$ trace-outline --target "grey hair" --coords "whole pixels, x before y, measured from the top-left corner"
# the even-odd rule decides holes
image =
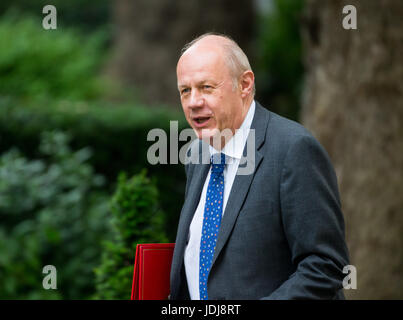
[[[199,36],[188,43],[182,48],[181,52],[181,56],[190,48],[199,41],[204,38],[211,35],[223,37],[229,41],[223,43],[222,45],[226,54],[225,59],[227,63],[233,79],[233,85],[234,91],[238,86],[238,80],[242,73],[249,70],[252,70],[248,59],[246,55],[236,42],[232,38],[227,35],[213,32],[209,32]],[[256,89],[254,83],[252,94],[254,97]]]

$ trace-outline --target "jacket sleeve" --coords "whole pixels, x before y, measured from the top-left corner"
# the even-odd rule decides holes
[[[347,275],[343,271],[344,266],[349,264],[348,251],[345,241],[344,223],[338,191],[336,175],[326,152],[318,142],[311,136],[299,136],[291,145],[286,155],[281,175],[280,191],[281,205],[281,214],[284,231],[290,248],[293,263],[296,267],[296,271],[279,287],[269,296],[262,299],[333,299],[338,295],[344,297],[341,290],[343,278]]]

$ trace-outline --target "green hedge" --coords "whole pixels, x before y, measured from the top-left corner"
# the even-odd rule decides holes
[[[117,189],[110,202],[111,212],[113,216],[112,224],[115,236],[113,240],[105,242],[103,252],[101,265],[95,270],[96,274],[96,286],[97,290],[95,298],[100,299],[130,299],[130,295],[132,287],[134,260],[137,243],[164,243],[168,241],[163,228],[165,224],[166,216],[160,207],[159,198],[159,193],[154,180],[147,177],[145,169],[142,172],[128,179],[125,173],[119,176]]]
[[[55,6],[57,8],[58,18],[57,24],[59,28],[71,28],[73,27],[82,31],[94,30],[96,28],[104,28],[110,24],[110,18],[113,8],[113,1],[107,0],[51,0],[53,1],[45,0],[17,0],[2,0],[0,3],[0,15],[11,10],[19,14],[21,13],[36,16],[41,19],[46,15],[42,13],[43,7],[50,4]]]
[[[70,150],[68,136],[59,132],[49,132],[41,135],[41,142],[39,149],[46,159],[27,159],[15,148],[2,154],[0,160],[0,299],[83,299],[91,297],[95,289],[93,269],[99,265],[102,249],[100,245],[101,241],[108,239],[111,234],[110,215],[108,211],[109,195],[102,191],[103,177],[96,174],[88,161],[91,151],[87,148],[76,151]],[[54,265],[57,271],[57,290],[45,290],[42,286],[42,281],[45,276],[42,272],[45,265]]]
[[[99,31],[88,36],[83,35],[71,29],[65,28],[49,31],[43,29],[40,17],[22,16],[14,12],[9,12],[0,18],[0,96],[8,95],[24,97],[31,99],[39,97],[47,97],[69,99],[93,99],[98,97],[103,93],[104,85],[98,76],[98,71],[104,57],[103,45],[106,37],[104,32]]]
[[[112,194],[119,172],[124,171],[131,176],[146,167],[152,177],[156,177],[162,205],[167,215],[166,231],[171,242],[175,236],[178,217],[183,201],[185,182],[183,165],[150,165],[147,161],[147,150],[154,142],[147,142],[147,134],[151,129],[160,128],[169,133],[170,120],[180,120],[180,129],[187,127],[180,109],[179,98],[177,112],[167,108],[147,108],[134,103],[106,102],[105,97],[113,98],[116,94],[126,100],[131,94],[127,88],[120,88],[117,84],[101,82],[98,76],[106,50],[103,50],[104,40],[102,33],[83,34],[69,28],[63,27],[50,31],[44,31],[40,16],[35,17],[24,15],[15,10],[2,16],[0,22],[0,154],[16,146],[27,159],[40,159],[44,157],[39,151],[40,136],[43,131],[61,130],[71,135],[71,147],[75,150],[90,146],[93,151],[93,156],[89,161],[95,172],[102,174],[107,179],[103,190]],[[59,10],[59,17],[63,16],[64,10]]]
[[[28,104],[19,99],[5,98],[0,98],[0,154],[16,145],[27,158],[38,158],[42,156],[38,151],[41,132],[45,131],[60,130],[67,132],[72,138],[71,143],[72,148],[77,149],[89,146],[93,151],[93,155],[89,161],[96,171],[106,177],[106,189],[112,193],[119,172],[125,171],[130,175],[137,173],[143,168],[148,168],[150,175],[157,177],[157,184],[161,194],[161,203],[168,216],[167,221],[167,233],[170,240],[174,240],[177,225],[177,221],[183,202],[185,183],[184,169],[182,164],[172,165],[150,165],[147,160],[147,150],[155,142],[147,141],[147,133],[154,128],[160,128],[169,133],[170,120],[179,120],[179,130],[188,127],[181,111],[175,112],[163,108],[159,109],[128,105],[122,105],[118,106],[92,103],[44,100],[40,103]]]

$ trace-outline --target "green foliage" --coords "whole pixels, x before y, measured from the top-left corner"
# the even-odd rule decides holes
[[[97,77],[97,71],[102,60],[101,49],[105,39],[105,34],[101,32],[85,37],[69,29],[60,29],[47,31],[42,28],[42,20],[31,17],[21,17],[11,11],[0,19],[0,96],[18,96],[31,99],[45,97],[69,99],[93,99],[101,95],[102,83]]]
[[[51,0],[53,1],[45,0],[17,0],[2,0],[0,3],[0,15],[12,9],[14,12],[28,14],[37,16],[38,19],[42,19],[46,15],[42,13],[43,6],[50,4],[56,7],[58,15],[58,28],[71,27],[79,28],[81,30],[85,31],[97,28],[104,28],[109,22],[109,17],[113,1],[107,0]]]
[[[256,73],[257,79],[257,99],[266,102],[268,108],[285,116],[292,119],[297,120],[300,107],[300,99],[303,73],[302,54],[302,48],[300,32],[300,18],[304,2],[303,0],[273,0],[271,10],[266,14],[260,16],[258,41],[257,45],[259,54]]]
[[[155,141],[147,141],[147,133],[154,128],[160,128],[169,134],[170,120],[180,120],[179,130],[188,127],[182,113],[171,111],[167,109],[147,108],[132,104],[113,106],[109,104],[63,101],[44,100],[42,104],[28,104],[17,99],[10,98],[0,100],[0,153],[16,145],[29,158],[38,158],[43,156],[38,153],[39,138],[42,131],[62,130],[68,132],[71,137],[71,145],[75,150],[90,146],[93,151],[93,156],[88,160],[96,171],[105,176],[106,181],[105,190],[112,193],[115,187],[116,178],[120,171],[126,171],[129,176],[146,167],[151,176],[158,176],[157,185],[159,190],[170,190],[161,194],[161,204],[167,214],[166,230],[171,242],[175,239],[177,222],[183,201],[185,185],[185,176],[182,164],[172,165],[150,165],[147,160],[147,150]]]
[[[125,173],[119,174],[117,189],[111,201],[111,211],[113,215],[113,225],[115,233],[115,237],[114,241],[106,242],[103,253],[101,266],[96,269],[97,283],[97,291],[96,298],[101,299],[129,299],[130,295],[132,282],[135,250],[138,243],[156,243],[167,242],[168,240],[164,232],[165,215],[160,208],[158,198],[158,191],[154,182],[147,178],[145,169],[142,172],[128,179]]]
[[[94,276],[92,270],[99,263],[101,252],[99,242],[109,234],[107,196],[99,191],[99,187],[104,183],[103,177],[94,173],[93,168],[87,163],[91,151],[87,148],[74,152],[68,147],[69,137],[60,132],[46,132],[41,136],[40,151],[45,159],[28,160],[16,148],[5,153],[0,158],[0,218],[2,222],[0,228],[0,299],[85,299],[94,291]],[[57,267],[57,290],[45,290],[42,286],[43,277],[42,268],[49,264]]]

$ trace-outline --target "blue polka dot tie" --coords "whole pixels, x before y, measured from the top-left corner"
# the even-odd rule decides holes
[[[200,300],[208,300],[207,285],[207,281],[217,241],[217,238],[220,226],[223,207],[224,183],[224,179],[225,155],[221,153],[212,156],[211,161],[212,165],[210,178],[206,195],[206,199],[203,219],[202,234],[200,246],[199,286]]]

